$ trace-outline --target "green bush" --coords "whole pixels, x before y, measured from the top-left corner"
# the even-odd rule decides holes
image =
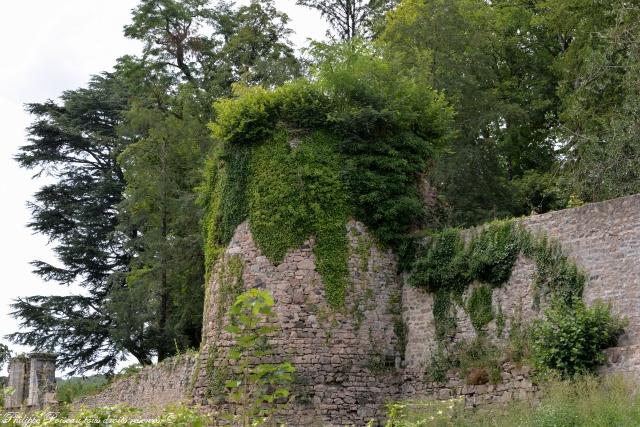
[[[596,302],[593,306],[588,307],[580,300],[575,300],[570,308],[561,301],[557,300],[545,312],[544,318],[535,323],[532,332],[532,343],[534,360],[539,368],[559,373],[564,378],[571,378],[578,374],[584,374],[594,372],[598,366],[606,360],[604,349],[615,345],[625,326],[625,321],[611,314],[610,307],[600,302]]]

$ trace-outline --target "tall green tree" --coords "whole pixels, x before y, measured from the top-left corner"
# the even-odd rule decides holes
[[[117,214],[115,207],[121,200],[125,184],[123,172],[116,161],[128,142],[118,137],[117,128],[123,121],[131,92],[131,82],[116,72],[93,77],[87,88],[63,92],[60,103],[52,101],[27,105],[27,110],[36,117],[29,129],[29,143],[21,147],[16,159],[22,167],[35,170],[37,176],[46,175],[53,182],[43,186],[34,196],[35,201],[30,204],[33,220],[29,225],[34,231],[46,235],[53,244],[59,263],[55,265],[39,260],[33,262],[35,273],[44,279],[64,285],[78,284],[86,290],[82,294],[67,296],[32,296],[18,299],[13,305],[13,315],[20,319],[22,331],[10,335],[11,341],[40,349],[55,350],[60,354],[58,361],[61,367],[79,371],[91,369],[112,370],[125,353],[130,353],[142,361],[147,360],[147,352],[136,337],[120,341],[114,339],[111,331],[128,326],[114,322],[106,305],[111,292],[125,285],[117,276],[128,269],[130,255],[124,246],[125,238],[117,233]]]
[[[457,135],[452,152],[438,157],[431,177],[444,203],[450,207],[449,223],[468,225],[484,221],[492,217],[521,213],[522,208],[512,196],[514,183],[530,170],[547,173],[553,170],[555,159],[553,140],[549,137],[558,101],[555,95],[556,79],[550,69],[556,50],[557,41],[536,24],[538,11],[533,3],[502,0],[487,2],[479,0],[404,0],[390,15],[381,40],[398,60],[398,68],[412,74],[445,93],[457,111]]]
[[[277,11],[270,0],[252,0],[250,4],[235,8],[228,2],[221,2],[214,7],[209,0],[142,0],[139,6],[133,10],[133,22],[125,28],[125,35],[145,42],[144,55],[151,64],[169,71],[174,70],[184,79],[196,87],[207,91],[209,100],[230,95],[231,84],[239,81],[248,84],[278,85],[296,76],[300,73],[300,66],[288,39],[291,31],[287,26],[289,20],[286,14]]]
[[[356,37],[371,37],[376,31],[378,26],[382,23],[385,13],[393,8],[397,2],[394,0],[330,0],[326,1],[320,0],[297,0],[297,4],[318,10],[323,18],[329,23],[330,28],[326,34],[331,38],[344,41],[352,39]]]
[[[640,136],[639,120],[640,90],[640,3],[633,1],[590,2],[586,1],[560,1],[539,1],[540,17],[540,26],[559,41],[561,49],[552,66],[559,79],[558,92],[561,102],[555,137],[561,147],[565,173],[572,191],[583,200],[594,201],[640,192],[640,149],[638,143]]]
[[[170,113],[135,106],[127,113],[128,121],[126,128],[139,130],[143,126],[150,126],[144,137],[129,146],[119,157],[127,184],[123,200],[119,206],[122,230],[136,229],[139,233],[127,243],[134,255],[129,265],[127,283],[135,292],[125,296],[130,300],[138,301],[147,323],[155,354],[161,360],[181,349],[196,347],[200,341],[204,293],[203,288],[204,265],[200,226],[201,214],[195,202],[194,188],[199,184],[203,155],[209,142],[209,133],[199,120],[197,105],[192,109],[194,101],[190,90],[184,90],[172,102]],[[128,313],[128,306],[114,305],[114,311]]]

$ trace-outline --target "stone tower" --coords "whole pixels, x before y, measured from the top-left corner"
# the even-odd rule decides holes
[[[17,409],[26,407],[32,409],[41,409],[57,402],[55,394],[56,388],[55,370],[56,368],[56,355],[49,353],[31,353],[27,356],[23,355],[15,357],[10,360],[8,369],[9,375],[8,384],[15,392],[6,398],[5,403],[5,409]]]

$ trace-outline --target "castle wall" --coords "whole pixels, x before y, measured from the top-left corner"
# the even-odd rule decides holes
[[[501,380],[498,384],[469,385],[452,374],[444,384],[426,383],[424,374],[436,345],[432,309],[433,297],[424,291],[404,285],[397,275],[394,255],[377,249],[361,223],[349,222],[348,229],[350,250],[349,267],[350,283],[345,309],[336,311],[327,305],[322,280],[316,271],[312,240],[289,252],[282,263],[275,265],[260,253],[252,238],[248,223],[240,225],[223,256],[215,265],[208,285],[203,330],[203,347],[197,360],[185,361],[182,370],[164,374],[161,367],[149,367],[137,376],[116,383],[108,393],[94,399],[95,404],[106,405],[123,402],[139,407],[160,406],[189,395],[188,378],[193,377],[193,402],[210,409],[218,408],[216,382],[222,377],[228,364],[226,352],[233,343],[225,329],[225,311],[230,304],[229,287],[258,288],[270,291],[274,298],[279,332],[271,338],[275,353],[270,362],[291,361],[296,367],[296,382],[292,388],[295,398],[282,415],[290,426],[307,425],[365,425],[368,420],[384,413],[384,403],[404,398],[423,396],[442,399],[464,395],[467,406],[506,402],[514,398],[534,398],[538,388],[530,381],[528,369],[505,361],[502,365]],[[640,195],[520,219],[522,225],[535,233],[543,233],[560,242],[567,253],[589,276],[583,297],[589,304],[598,299],[611,302],[614,311],[630,319],[627,331],[615,348],[608,350],[610,363],[602,370],[640,375]],[[542,314],[534,303],[533,279],[536,265],[522,255],[517,261],[509,282],[493,292],[493,305],[501,309],[506,318],[505,332],[515,318],[527,324]],[[459,308],[455,340],[470,340],[476,335],[465,312]],[[403,353],[394,329],[400,317],[407,325],[407,347]],[[497,325],[494,320],[488,327],[488,336],[498,343]]]
[[[192,383],[197,356],[192,353],[189,353],[174,357],[155,365],[146,367],[139,372],[114,381],[108,388],[94,395],[84,397],[74,402],[74,408],[87,407],[104,407],[119,404],[126,404],[133,407],[143,409],[145,414],[149,416],[161,414],[167,405],[183,403],[188,400]]]
[[[589,304],[599,300],[610,303],[613,311],[629,319],[629,324],[617,347],[608,350],[609,361],[603,372],[626,372],[640,377],[640,194],[604,202],[589,204],[581,207],[527,217],[520,220],[521,224],[534,234],[544,233],[552,240],[558,241],[565,252],[587,275],[587,283],[584,292],[584,299]],[[432,353],[437,344],[432,310],[433,302],[432,295],[406,285],[403,289],[403,316],[408,325],[408,344],[406,354],[405,380],[402,391],[402,395],[429,394],[433,391],[422,381]],[[520,256],[517,261],[509,281],[493,292],[493,309],[500,307],[506,318],[505,331],[509,331],[511,320],[518,319],[527,325],[542,315],[541,310],[535,306],[533,282],[536,267],[532,261]],[[457,330],[453,341],[474,338],[475,333],[468,316],[462,309],[457,309]],[[494,319],[488,326],[488,334],[494,341],[498,341],[496,323]],[[470,287],[462,298],[469,297]]]
[[[271,362],[290,361],[295,365],[296,379],[292,392],[296,398],[283,415],[289,425],[338,425],[359,424],[380,414],[384,403],[393,399],[397,395],[399,377],[395,367],[400,361],[400,351],[393,327],[393,301],[400,302],[400,284],[396,275],[396,266],[394,256],[377,248],[360,223],[350,222],[347,227],[350,247],[349,274],[351,279],[344,310],[335,310],[328,306],[321,277],[315,269],[314,240],[306,241],[302,247],[288,252],[281,264],[274,265],[256,248],[247,222],[239,226],[223,257],[215,264],[209,285],[204,324],[205,341],[201,354],[199,375],[194,392],[196,403],[215,406],[215,378],[228,362],[226,352],[232,343],[229,334],[224,331],[222,298],[225,279],[224,270],[233,257],[242,262],[242,280],[244,289],[257,288],[268,290],[275,299],[276,325],[281,331],[270,340],[276,352]]]

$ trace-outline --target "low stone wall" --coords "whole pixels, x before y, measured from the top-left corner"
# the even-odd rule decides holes
[[[514,400],[533,400],[538,397],[539,387],[531,381],[531,368],[524,366],[520,366],[507,362],[502,365],[501,381],[495,385],[490,383],[475,385],[466,384],[465,381],[456,376],[451,376],[444,382],[410,381],[403,384],[401,398],[421,397],[431,399],[444,400],[459,397],[464,397],[466,409],[497,404],[504,404]]]
[[[165,407],[173,404],[189,402],[190,390],[193,378],[193,373],[197,358],[197,354],[184,354],[164,361],[158,364],[144,368],[139,372],[116,381],[100,393],[82,398],[72,404],[75,409],[82,407],[103,407],[124,404],[137,408],[143,409],[145,415],[158,415],[163,412]]]

